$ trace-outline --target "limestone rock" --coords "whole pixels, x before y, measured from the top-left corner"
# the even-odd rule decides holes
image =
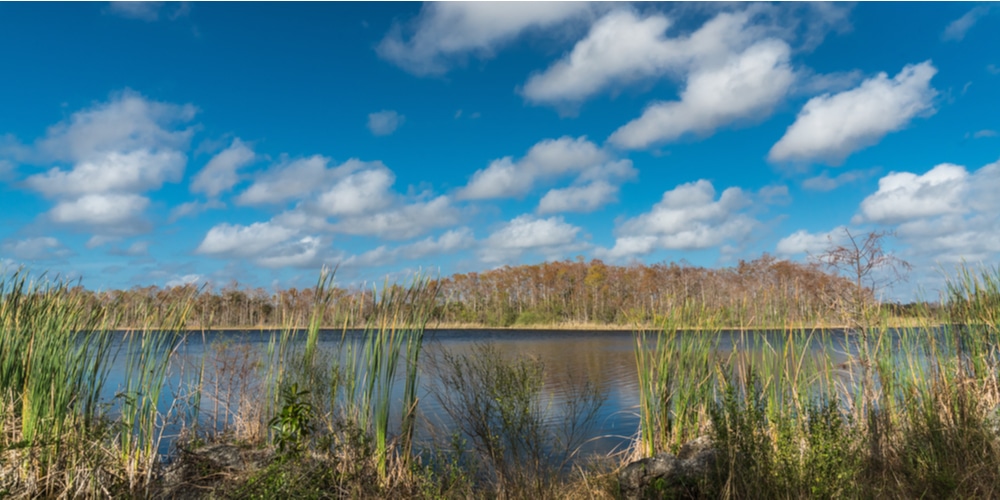
[[[626,499],[668,499],[697,498],[699,494],[699,487],[710,475],[715,463],[716,453],[708,436],[702,436],[682,446],[677,455],[665,453],[631,463],[620,472],[619,479],[622,496]]]

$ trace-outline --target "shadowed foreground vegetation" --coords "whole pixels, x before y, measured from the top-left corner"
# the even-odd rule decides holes
[[[809,309],[790,301],[768,317],[767,324],[788,325],[779,343],[747,331],[738,350],[721,351],[718,333],[733,323],[732,310],[703,301],[655,310],[659,330],[635,333],[641,422],[632,448],[614,456],[586,457],[576,454],[605,394],[583,379],[561,409],[549,404],[542,382],[545,365],[529,357],[505,358],[486,343],[464,356],[445,352],[431,360],[423,356],[423,331],[442,306],[443,283],[419,279],[407,286],[385,286],[370,295],[370,301],[339,309],[332,306],[342,297],[326,273],[310,293],[311,307],[307,316],[288,314],[263,353],[221,344],[194,365],[172,363],[198,309],[198,290],[170,289],[170,296],[129,307],[93,307],[92,298],[63,282],[34,279],[21,271],[2,278],[0,289],[0,497],[241,498],[618,498],[618,471],[631,460],[677,449],[698,436],[710,436],[718,457],[712,469],[684,486],[682,497],[702,498],[993,498],[1000,495],[1000,270],[964,271],[949,286],[942,312],[916,309],[912,328],[888,329],[886,309],[868,301],[864,309],[850,309],[852,329],[845,333],[798,326]],[[432,442],[414,439],[422,421],[416,389],[420,377],[433,377],[439,389],[435,396],[454,422],[449,428],[428,429]],[[362,325],[362,334],[344,336],[338,352],[317,349],[321,326]],[[112,401],[101,400],[112,365],[124,366],[126,381]],[[157,453],[168,423],[180,423],[183,434],[166,459]],[[655,483],[647,495],[654,498],[678,494]],[[222,460],[204,451],[222,449],[235,458]],[[845,287],[846,300],[862,296]],[[746,301],[742,314],[757,310]],[[654,319],[637,317],[640,327]]]

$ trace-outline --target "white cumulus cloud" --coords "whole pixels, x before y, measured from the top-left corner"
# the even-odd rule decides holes
[[[378,210],[386,207],[392,203],[392,193],[389,191],[395,180],[395,175],[383,165],[376,164],[371,168],[351,174],[338,181],[319,195],[316,204],[324,214],[332,216],[343,216],[358,215]]]
[[[908,257],[924,268],[933,267],[936,263],[993,262],[1000,256],[1000,199],[994,194],[1000,191],[1000,162],[994,162],[971,172],[962,166],[951,164],[940,164],[923,174],[907,172],[892,172],[880,179],[878,190],[863,201],[855,221],[876,223],[894,230],[901,241],[909,245]]]
[[[429,237],[425,239],[400,247],[400,253],[406,258],[411,259],[420,258],[426,256],[452,252],[470,247],[475,241],[471,229],[465,227],[449,230],[442,234],[436,239]]]
[[[343,217],[331,226],[334,231],[352,235],[375,236],[386,239],[396,240],[409,239],[425,233],[431,229],[450,226],[459,222],[460,214],[447,195],[442,195],[428,201],[420,201],[391,208],[386,210],[354,216]]]
[[[577,43],[570,53],[543,72],[530,76],[522,90],[522,94],[532,102],[548,103],[566,101],[581,101],[613,85],[622,85],[646,78],[655,77],[670,69],[684,63],[690,56],[685,54],[683,44],[665,38],[665,32],[672,24],[671,20],[658,13],[642,19],[633,10],[617,10],[607,14],[592,26],[588,35]]]
[[[571,186],[563,188],[552,189],[545,194],[540,201],[536,211],[540,214],[545,214],[565,212],[574,212],[587,213],[617,201],[619,191],[621,183],[635,179],[638,173],[630,160],[611,161],[589,167],[582,171]]]
[[[35,141],[31,148],[21,148],[24,155],[36,163],[63,162],[72,164],[71,168],[52,167],[46,172],[28,177],[24,185],[57,202],[47,215],[54,222],[72,225],[75,229],[92,231],[94,241],[103,241],[117,236],[136,234],[152,227],[142,216],[150,201],[146,193],[160,189],[166,182],[178,182],[182,179],[187,160],[186,153],[193,131],[193,127],[181,128],[194,117],[196,110],[193,105],[179,105],[151,100],[133,91],[127,90],[112,94],[110,100],[74,113],[66,120],[50,127],[45,136]]]
[[[350,160],[339,168],[328,168],[331,159],[320,155],[291,160],[286,159],[257,175],[254,182],[236,198],[236,203],[243,205],[257,205],[278,204],[305,197],[323,188],[333,179],[345,171],[353,171],[358,160]]]
[[[965,198],[969,190],[969,175],[964,167],[951,164],[940,164],[921,176],[908,172],[892,172],[880,179],[878,191],[864,199],[861,204],[861,214],[867,221],[885,224],[894,224],[914,219],[930,217],[947,214],[959,214],[966,210]]]
[[[930,86],[930,79],[938,72],[929,60],[919,64],[906,66],[893,79],[882,73],[864,81],[856,88],[835,94],[825,94],[809,100],[780,140],[770,150],[769,159],[774,162],[804,162],[819,161],[836,166],[854,152],[877,143],[888,133],[900,130],[908,125],[913,118],[934,112],[933,101],[938,92]]]
[[[249,257],[256,256],[288,240],[297,234],[296,230],[268,222],[257,222],[248,226],[232,225],[225,223],[212,227],[197,248],[195,253]]]
[[[428,191],[405,196],[392,189],[397,176],[380,161],[366,162],[354,158],[331,168],[329,159],[319,155],[295,160],[285,160],[257,175],[255,181],[236,198],[236,203],[244,205],[285,205],[293,201],[294,207],[276,216],[274,220],[284,226],[305,230],[377,237],[394,240],[409,239],[423,234],[432,229],[454,224],[459,220],[459,211],[448,196],[433,197]]]
[[[783,40],[769,39],[754,44],[745,50],[718,63],[697,68],[691,71],[678,101],[655,102],[647,106],[640,117],[619,128],[607,140],[614,145],[626,149],[643,149],[659,143],[674,141],[688,134],[709,135],[722,126],[743,120],[758,120],[771,114],[775,106],[785,98],[795,80],[794,72],[789,64],[790,48]]]
[[[603,181],[599,181],[581,186],[574,186],[551,190],[544,195],[540,201],[537,210],[538,214],[545,214],[567,212],[573,212],[588,213],[617,200],[618,187]]]
[[[238,173],[240,169],[252,163],[257,158],[252,149],[238,138],[235,138],[229,147],[214,156],[193,179],[190,188],[191,192],[202,193],[210,197],[214,197],[233,188],[240,180]]]
[[[177,126],[191,121],[198,110],[191,104],[180,105],[151,100],[134,91],[126,90],[112,94],[108,102],[96,104],[92,107],[72,114],[68,120],[50,127],[45,137],[36,142],[35,146],[42,157],[58,161],[80,162],[102,157],[110,153],[143,150],[173,149],[178,150],[186,149],[193,133],[193,128],[178,129]]]
[[[328,241],[317,235],[302,235],[299,229],[285,226],[272,220],[265,222],[257,222],[247,226],[224,223],[214,226],[209,230],[196,250],[196,253],[220,258],[239,259],[248,259],[261,266],[273,268],[291,267],[312,268],[330,262],[324,250],[329,248]]]
[[[587,246],[577,241],[577,236],[582,229],[564,221],[562,217],[537,218],[530,215],[522,215],[505,224],[482,241],[479,252],[480,257],[484,262],[493,263],[511,262],[527,252],[541,253],[547,260],[555,260],[565,256],[569,252],[580,250]]]
[[[805,230],[799,230],[792,234],[781,239],[776,246],[776,251],[779,255],[790,256],[800,254],[819,255],[831,248],[831,245],[838,245],[846,243],[847,237],[847,230],[845,226],[839,226],[828,232],[822,233],[811,233]]]
[[[425,4],[407,37],[402,26],[396,24],[376,48],[379,56],[416,75],[439,75],[447,72],[454,63],[463,61],[470,53],[481,58],[491,57],[499,47],[513,40],[526,31],[550,29],[574,19],[587,19],[598,5],[582,2],[434,2]]]
[[[755,219],[741,211],[752,203],[750,197],[739,188],[727,188],[717,199],[713,185],[707,179],[684,184],[664,193],[661,201],[654,205],[650,211],[620,223],[616,230],[616,242],[612,249],[599,248],[596,253],[603,258],[619,259],[643,255],[659,249],[679,249],[683,250],[702,249],[721,245],[729,241],[743,241],[759,224]]]
[[[566,136],[556,139],[549,139],[541,141],[533,146],[524,157],[515,162],[510,156],[495,160],[485,169],[476,171],[469,182],[458,194],[459,199],[470,199],[474,200],[519,197],[529,193],[538,180],[550,179],[573,173],[579,173],[601,164],[609,159],[608,154],[585,137],[573,138]]]
[[[135,193],[158,189],[166,182],[178,182],[182,177],[186,161],[185,155],[179,151],[168,150],[153,152],[144,149],[124,153],[110,152],[98,159],[82,161],[68,171],[57,168],[53,168],[46,173],[31,176],[25,181],[28,187],[50,197],[71,197],[95,193]]]
[[[255,262],[262,266],[272,268],[295,267],[303,268],[318,267],[323,264],[321,253],[323,242],[321,238],[313,236],[305,236],[296,240],[290,241],[278,246],[274,247],[268,252],[256,258]]]
[[[141,214],[149,204],[149,199],[143,196],[131,194],[89,194],[78,198],[57,203],[49,212],[49,216],[54,222],[66,224],[86,224],[95,227],[99,234],[136,234],[147,229],[146,224],[139,219],[137,214]]]

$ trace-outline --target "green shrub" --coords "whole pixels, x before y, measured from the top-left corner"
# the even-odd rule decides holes
[[[283,405],[279,413],[270,420],[269,426],[273,433],[273,441],[278,447],[280,455],[292,458],[299,456],[304,446],[305,438],[311,434],[313,422],[313,409],[311,404],[303,399],[310,393],[306,390],[299,390],[297,382],[285,388],[282,394],[283,400]]]
[[[550,313],[541,312],[532,310],[528,310],[518,315],[515,324],[525,326],[553,324],[558,320]]]

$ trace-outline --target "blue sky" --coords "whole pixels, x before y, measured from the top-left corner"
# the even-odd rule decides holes
[[[5,63],[0,85],[0,263],[81,278],[91,288],[237,281],[261,287],[309,286],[323,265],[339,265],[343,284],[403,276],[421,268],[442,275],[581,256],[615,263],[677,261],[716,267],[768,253],[802,261],[843,237],[843,231],[895,230],[894,252],[917,266],[905,296],[918,286],[933,294],[941,271],[963,261],[995,265],[1000,251],[1000,9],[989,4],[949,3],[806,4],[450,3],[147,3],[0,4],[0,39]]]

